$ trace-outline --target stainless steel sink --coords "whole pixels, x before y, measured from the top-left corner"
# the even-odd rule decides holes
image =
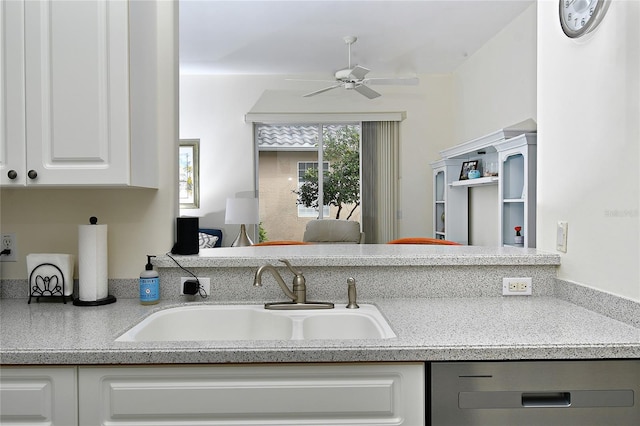
[[[384,339],[396,337],[385,318],[375,306],[366,304],[357,309],[349,309],[338,307],[328,310],[279,311],[265,310],[263,305],[191,305],[165,309],[154,313],[147,317],[117,338],[118,342],[181,341],[266,340],[354,339]]]

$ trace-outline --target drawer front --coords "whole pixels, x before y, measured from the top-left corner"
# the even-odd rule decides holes
[[[80,423],[84,425],[114,425],[158,424],[164,421],[182,425],[246,425],[345,425],[349,424],[386,425],[424,425],[424,367],[422,363],[411,364],[319,365],[253,366],[80,368]]]

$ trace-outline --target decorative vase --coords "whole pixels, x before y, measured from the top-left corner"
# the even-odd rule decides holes
[[[524,238],[521,234],[520,232],[522,228],[521,226],[516,226],[515,228],[516,234],[514,237],[514,244],[517,246],[523,246],[524,244]]]

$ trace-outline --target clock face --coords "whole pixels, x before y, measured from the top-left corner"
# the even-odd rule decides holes
[[[567,36],[574,38],[579,37],[593,30],[599,24],[603,17],[609,4],[609,0],[559,0],[559,12],[561,25],[564,32]]]

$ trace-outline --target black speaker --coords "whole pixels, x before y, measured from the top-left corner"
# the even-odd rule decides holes
[[[190,255],[199,253],[199,217],[177,217],[177,241],[172,250],[172,254]]]

